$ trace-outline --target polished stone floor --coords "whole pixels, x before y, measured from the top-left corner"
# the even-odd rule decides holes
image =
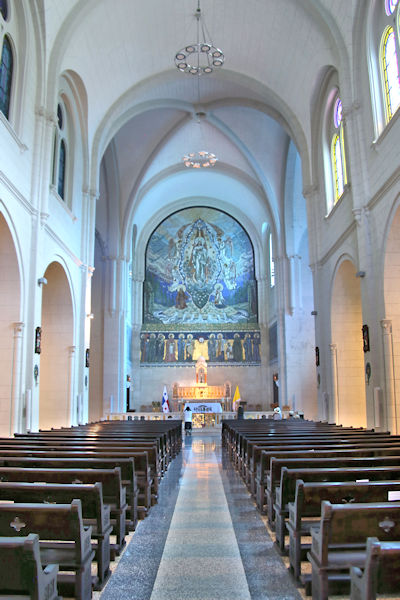
[[[138,600],[268,600],[301,600],[301,597],[285,567],[248,492],[222,452],[220,434],[212,432],[194,431],[192,436],[185,438],[183,451],[171,464],[160,486],[159,503],[151,509],[149,517],[140,523],[109,582],[100,596],[101,600],[133,599]]]

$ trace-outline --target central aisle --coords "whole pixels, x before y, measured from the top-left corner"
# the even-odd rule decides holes
[[[161,482],[158,504],[152,507],[149,516],[140,523],[111,578],[100,596],[102,600],[302,600],[286,569],[246,488],[222,451],[220,432],[194,431],[192,436],[184,437],[184,449],[170,465],[167,473]]]
[[[216,440],[203,438],[197,440],[191,437],[192,444],[187,444],[185,450],[186,464],[174,512],[152,595],[150,600],[169,600],[173,598],[186,598],[190,600],[203,600],[211,598],[247,600],[251,598],[228,506],[215,453]]]

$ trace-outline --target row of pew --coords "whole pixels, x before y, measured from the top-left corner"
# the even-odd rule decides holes
[[[14,438],[0,438],[0,564],[8,568],[0,568],[0,597],[10,598],[14,596],[50,600],[57,600],[61,596],[74,597],[80,600],[90,600],[93,590],[101,590],[110,576],[110,562],[123,551],[128,533],[136,529],[139,520],[144,519],[157,501],[160,481],[170,463],[180,451],[182,443],[181,420],[169,420],[163,421],[107,421],[70,428],[41,431],[37,433],[16,434]]]
[[[314,600],[326,600],[331,594],[350,595],[352,600],[373,600],[380,594],[391,594],[400,599],[400,436],[359,428],[348,428],[327,423],[296,420],[269,421],[263,420],[232,420],[223,422],[222,443],[232,463],[243,479],[253,497],[260,512],[267,515],[270,529],[274,532],[276,545],[281,553],[288,555],[291,572],[297,581]]]

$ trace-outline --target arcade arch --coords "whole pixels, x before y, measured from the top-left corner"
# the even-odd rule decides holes
[[[0,212],[0,307],[0,430],[0,436],[12,435],[19,427],[20,408],[18,404],[19,399],[21,358],[23,325],[20,321],[21,287],[20,278],[20,272],[16,250],[10,230],[4,217]]]
[[[332,389],[333,407],[331,405],[330,418],[346,426],[366,426],[366,400],[364,378],[364,362],[362,346],[362,314],[361,291],[359,280],[356,276],[356,270],[352,262],[348,259],[344,259],[338,267],[333,284],[331,306],[331,329]]]
[[[47,281],[47,285],[43,286],[41,324],[42,328],[40,370],[39,423],[39,427],[43,429],[54,427],[69,426],[76,421],[73,414],[73,398],[74,362],[75,349],[73,331],[73,308],[70,287],[65,271],[59,262],[52,262],[47,268],[44,275]]]

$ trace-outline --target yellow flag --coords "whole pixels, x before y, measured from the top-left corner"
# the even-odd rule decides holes
[[[241,398],[240,399],[240,394],[238,386],[236,386],[236,389],[234,394],[233,403],[233,410],[236,410],[237,403],[240,402]]]

